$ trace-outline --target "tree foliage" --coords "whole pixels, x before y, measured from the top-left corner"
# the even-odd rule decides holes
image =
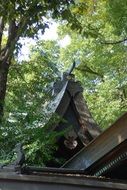
[[[46,50],[47,44],[43,43],[39,43],[38,46],[31,49],[32,54],[29,62],[23,60],[21,64],[16,60],[11,67],[8,78],[8,86],[6,98],[5,100],[6,102],[4,114],[4,119],[1,126],[0,131],[0,140],[1,152],[1,159],[9,159],[11,155],[9,154],[13,149],[17,142],[22,142],[25,146],[26,153],[27,157],[27,162],[41,165],[51,159],[52,151],[56,149],[55,142],[56,136],[61,135],[49,130],[54,122],[56,122],[55,118],[46,125],[45,124],[49,117],[49,112],[47,112],[47,106],[50,102],[52,91],[52,84],[58,76],[58,65],[53,62],[52,61],[51,53],[50,55]],[[39,46],[43,47],[43,52],[41,47]]]
[[[81,80],[84,86],[84,94],[87,101],[90,109],[95,119],[99,125],[103,128],[109,127],[121,114],[127,110],[126,103],[127,89],[126,72],[127,68],[126,59],[126,31],[124,21],[126,17],[126,12],[125,10],[127,6],[125,1],[117,1],[113,2],[108,0],[106,1],[84,1],[80,0],[76,2],[77,6],[72,7],[72,11],[80,23],[81,27],[81,31],[75,31],[65,25],[60,27],[59,32],[61,37],[68,33],[71,38],[71,44],[66,48],[61,49],[61,53],[60,58],[67,68],[69,64],[75,60],[81,64],[76,68],[75,73],[78,79]]]
[[[12,58],[13,58],[15,52],[20,48],[19,39],[21,37],[37,37],[38,31],[39,30],[41,30],[42,34],[43,34],[45,30],[48,26],[48,21],[45,20],[45,18],[59,18],[57,17],[69,18],[69,14],[71,17],[71,14],[69,10],[69,6],[72,2],[71,0],[61,1],[62,0],[56,1],[41,0],[34,1],[36,0],[19,0],[21,1],[15,0],[10,0],[5,1],[1,1],[0,6],[0,116],[2,119],[4,102],[6,91],[7,77],[9,70]],[[65,16],[65,12],[67,13],[67,17]]]
[[[118,0],[114,1],[110,0],[90,0],[60,1],[10,1],[1,3],[1,30],[3,27],[1,38],[1,61],[7,56],[6,63],[2,62],[5,66],[9,60],[9,73],[7,95],[5,101],[4,122],[0,130],[0,137],[1,147],[5,147],[0,151],[3,158],[4,154],[10,151],[17,141],[22,141],[27,144],[26,149],[29,162],[39,164],[46,161],[52,157],[52,150],[56,148],[52,146],[57,134],[51,133],[47,133],[47,130],[42,127],[44,121],[47,116],[43,108],[47,106],[47,102],[50,101],[51,89],[52,82],[60,75],[59,70],[62,71],[69,68],[73,61],[80,62],[75,69],[76,78],[81,81],[84,88],[84,94],[93,117],[102,129],[109,127],[123,112],[127,111],[127,78],[126,73],[127,69],[126,58],[127,44],[126,46],[127,37],[126,16],[127,4],[125,0]],[[65,21],[59,21],[59,39],[55,41],[39,41],[36,47],[32,49],[29,62],[24,61],[21,63],[15,60],[13,56],[19,46],[18,41],[19,37],[32,37],[36,35],[38,30],[41,29],[43,33],[49,22],[43,17],[52,18],[61,18]],[[71,43],[65,47],[61,47],[59,41],[67,35],[71,37]],[[15,26],[15,30],[11,30],[12,22]],[[8,37],[4,32],[8,30]],[[10,60],[14,62],[10,67]],[[36,162],[37,157],[41,159]],[[7,10],[2,12],[5,8]],[[4,19],[4,26],[2,24]]]

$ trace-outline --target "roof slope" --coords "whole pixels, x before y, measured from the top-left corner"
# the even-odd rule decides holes
[[[127,113],[124,114],[124,115],[119,118],[116,122],[102,133],[88,145],[85,147],[80,151],[75,156],[65,163],[63,167],[67,168],[83,170],[90,175],[98,175],[96,176],[102,175],[114,178],[118,177],[118,179],[127,179],[127,127]]]
[[[54,100],[53,100],[48,108],[50,111],[51,119],[52,117],[53,112],[54,113],[58,114],[61,118],[63,118],[68,121],[70,125],[74,127],[74,131],[75,131],[77,135],[84,144],[85,145],[98,136],[101,132],[99,128],[93,119],[86,102],[84,99],[83,94],[83,89],[80,82],[79,81],[75,81],[74,75],[65,73],[60,81],[56,82],[54,85]],[[54,130],[58,127],[58,124],[54,124],[52,127],[53,131]]]

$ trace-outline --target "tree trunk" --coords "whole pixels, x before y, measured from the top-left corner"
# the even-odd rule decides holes
[[[3,64],[2,62],[0,65],[0,122],[1,122],[4,112],[4,103],[6,91],[7,83],[7,77],[9,69],[9,64],[5,63]]]

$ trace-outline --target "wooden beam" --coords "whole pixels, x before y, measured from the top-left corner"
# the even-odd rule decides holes
[[[126,140],[127,140],[127,113],[126,113],[116,121],[112,126],[107,129],[95,139],[86,147],[85,147],[78,153],[62,166],[62,167],[67,168],[78,169],[85,170],[86,169],[103,157],[105,155],[115,148],[115,147],[119,145]]]
[[[31,175],[11,174],[4,173],[0,173],[0,189],[5,190],[18,190],[16,189],[23,190],[29,189],[33,190],[37,189],[39,190],[43,189],[48,190],[54,190],[58,189],[58,190],[62,189],[63,190],[82,190],[80,189],[89,190],[100,190],[104,189],[117,190],[126,190],[127,188],[127,184],[123,182],[107,179],[102,178],[90,177],[82,175],[77,174],[73,175],[68,173],[67,175],[63,174],[47,173],[43,173]]]

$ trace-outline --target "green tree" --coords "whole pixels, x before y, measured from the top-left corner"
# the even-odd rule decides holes
[[[71,0],[67,0],[65,1],[61,0],[57,1],[57,0],[52,1],[44,0],[31,0],[20,0],[22,1],[14,0],[7,0],[6,2],[1,0],[0,5],[0,117],[2,117],[3,113],[3,109],[6,91],[7,79],[7,77],[12,60],[13,57],[16,52],[20,46],[19,42],[19,38],[22,37],[32,37],[37,36],[38,29],[39,31],[40,29],[43,34],[48,25],[48,21],[45,21],[45,16],[48,20],[48,18],[57,18],[61,16],[65,19],[69,18],[70,12],[69,7],[72,2]]]
[[[52,91],[52,83],[57,79],[59,72],[58,70],[59,66],[55,59],[53,60],[51,54],[57,55],[58,48],[54,43],[55,49],[50,50],[49,46],[52,47],[54,42],[40,42],[37,46],[31,49],[31,54],[29,62],[23,60],[20,64],[18,61],[13,62],[13,64],[10,68],[10,71],[8,77],[8,85],[4,115],[4,119],[1,125],[0,130],[0,144],[1,148],[0,153],[0,159],[6,161],[10,158],[12,150],[17,142],[22,142],[26,151],[27,163],[34,164],[42,165],[52,158],[52,153],[56,148],[55,143],[56,135],[61,135],[49,130],[52,125],[51,121],[49,122],[50,113],[47,109],[49,103],[50,103]],[[52,122],[56,122],[55,116]],[[44,124],[48,121],[47,125]]]
[[[60,27],[59,32],[62,39],[66,34],[70,35],[71,39],[71,44],[66,48],[61,48],[60,53],[60,60],[67,68],[75,60],[80,61],[80,65],[76,68],[75,73],[77,77],[82,81],[85,90],[84,94],[87,101],[90,109],[95,119],[102,128],[106,128],[118,118],[121,114],[127,110],[127,87],[126,72],[127,68],[126,59],[126,26],[125,22],[126,14],[126,1],[117,1],[113,2],[108,0],[106,1],[84,1],[80,0],[75,2],[77,6],[70,7],[73,14],[77,19],[81,26],[79,30],[72,30],[71,26],[69,27],[64,24]]]
[[[109,0],[92,1],[86,0],[76,0],[74,5],[72,3],[69,10],[64,1],[56,1],[50,2],[44,1],[43,8],[46,6],[46,10],[40,15],[43,16],[56,17],[60,15],[69,22],[61,22],[59,29],[59,38],[61,39],[68,34],[71,38],[71,43],[67,47],[61,48],[58,42],[39,42],[36,48],[34,49],[29,62],[22,62],[20,64],[13,60],[13,63],[10,68],[6,101],[5,114],[5,125],[1,129],[1,147],[5,147],[9,151],[12,147],[8,148],[10,144],[14,145],[17,141],[23,140],[28,146],[26,147],[29,161],[30,155],[34,155],[31,162],[35,162],[37,155],[44,155],[44,161],[51,156],[50,148],[56,134],[46,134],[45,129],[41,127],[45,118],[47,117],[46,113],[41,109],[50,99],[51,81],[55,80],[59,74],[59,70],[64,70],[70,67],[73,61],[80,61],[79,65],[75,70],[76,77],[82,82],[84,89],[84,95],[92,113],[99,126],[104,129],[114,122],[117,118],[120,115],[127,110],[127,80],[126,73],[127,69],[126,58],[126,52],[127,48],[126,43],[126,2],[123,0],[117,0],[113,2]],[[27,23],[27,27],[20,36],[32,36],[36,33],[34,25],[36,21],[31,24]],[[6,38],[2,40],[2,46],[7,43]],[[23,16],[27,16],[27,12],[23,12]],[[18,46],[17,41],[13,50]],[[16,139],[12,138],[15,133]],[[69,5],[72,2],[68,1]],[[47,88],[45,91],[43,87]],[[15,17],[19,19],[21,17]],[[8,24],[9,19],[7,19]]]

